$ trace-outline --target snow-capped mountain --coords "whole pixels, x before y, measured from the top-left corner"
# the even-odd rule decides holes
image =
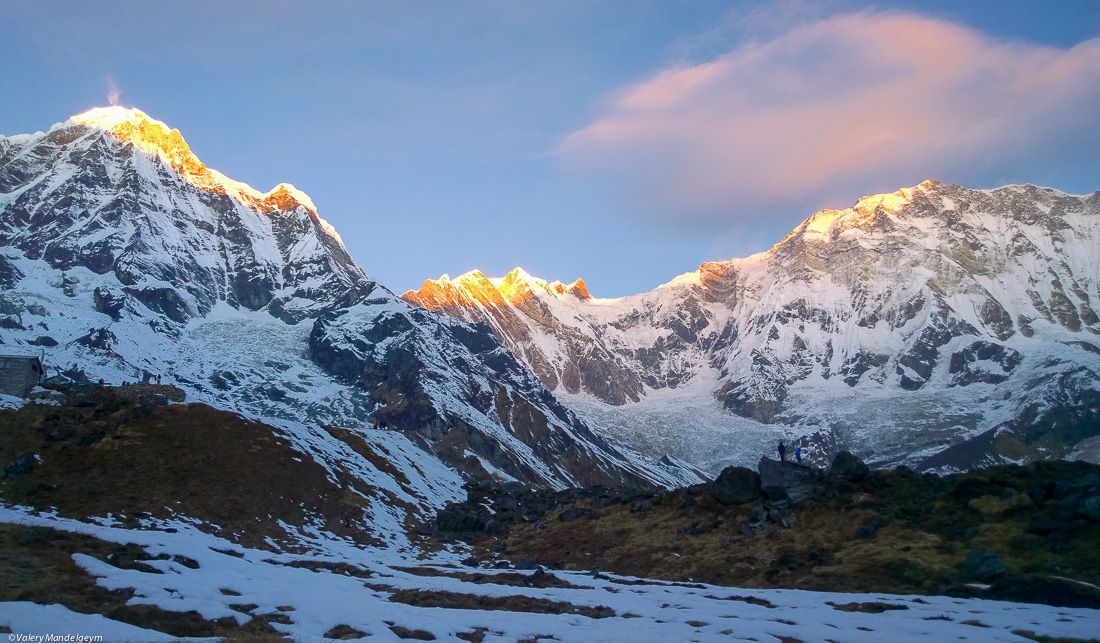
[[[255,416],[360,428],[378,420],[422,442],[444,461],[472,474],[553,486],[604,484],[646,485],[694,482],[697,477],[675,463],[662,463],[614,448],[566,409],[481,326],[471,326],[409,305],[365,275],[307,196],[286,183],[264,194],[206,167],[189,149],[181,134],[136,109],[114,107],[91,110],[40,133],[0,138],[0,338],[4,352],[42,352],[49,369],[116,383],[159,374],[187,390],[190,398]]]
[[[713,472],[729,463],[751,464],[780,439],[795,440],[822,462],[838,448],[848,448],[878,463],[901,462],[924,467],[948,468],[1050,457],[1100,458],[1100,242],[1100,193],[1079,197],[1028,185],[979,191],[930,181],[893,194],[864,197],[848,210],[816,212],[769,251],[745,259],[708,263],[648,293],[612,300],[592,299],[581,281],[569,286],[538,280],[518,269],[498,280],[476,273],[429,282],[403,296],[407,301],[471,322],[486,321],[498,338],[572,408],[609,434],[651,455],[672,454]]]

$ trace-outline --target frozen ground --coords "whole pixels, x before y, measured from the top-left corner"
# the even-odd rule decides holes
[[[272,625],[298,641],[322,641],[332,627],[343,624],[370,635],[372,641],[400,640],[391,627],[421,630],[440,640],[456,640],[457,634],[483,631],[486,641],[514,641],[536,637],[567,641],[643,641],[782,640],[786,637],[810,641],[1028,641],[1014,630],[1043,636],[1088,639],[1100,632],[1100,611],[953,598],[749,589],[653,582],[580,572],[553,572],[573,587],[540,589],[470,582],[458,578],[412,574],[402,568],[428,568],[445,573],[472,571],[458,563],[463,552],[447,552],[422,560],[387,549],[361,549],[318,534],[309,555],[274,554],[245,548],[198,531],[184,522],[171,525],[178,531],[129,530],[28,513],[20,508],[0,508],[0,522],[41,526],[89,534],[106,541],[142,545],[152,556],[163,554],[188,556],[199,564],[196,570],[169,560],[146,561],[164,574],[120,569],[79,552],[72,557],[107,589],[134,588],[132,603],[150,604],[172,611],[196,610],[208,620],[229,616],[243,623],[251,617],[230,609],[229,604],[255,604],[252,615],[282,611],[293,623]],[[94,615],[77,614],[61,606],[13,602],[0,603],[0,623],[15,635],[101,635],[108,641],[171,641],[175,638]],[[496,597],[520,595],[590,607],[605,606],[616,614],[605,618],[502,610],[426,608],[389,600],[395,591],[405,589]],[[287,566],[301,559],[348,564],[370,574],[365,578]],[[835,607],[868,601],[895,606],[880,613],[842,611]],[[501,572],[479,569],[486,577]]]

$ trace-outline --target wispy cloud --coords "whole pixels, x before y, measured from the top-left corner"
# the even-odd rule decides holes
[[[985,181],[1018,176],[1021,169],[1070,165],[1094,157],[1100,138],[1100,38],[1066,49],[994,40],[964,26],[911,14],[865,12],[814,21],[767,40],[750,42],[708,62],[665,69],[643,82],[620,90],[595,122],[571,134],[557,150],[568,166],[582,170],[620,192],[639,213],[701,227],[732,226],[769,210],[822,205],[840,197],[845,204],[866,193],[900,188],[927,179]]]
[[[106,77],[107,88],[108,86],[107,98],[109,105],[114,106],[119,104],[119,99],[121,93],[117,82],[113,77],[110,76]]]

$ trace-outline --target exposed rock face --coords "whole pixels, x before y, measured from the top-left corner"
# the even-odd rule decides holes
[[[682,477],[693,479],[675,464],[649,461],[618,449],[596,435],[563,406],[481,326],[473,326],[410,307],[395,313],[393,300],[379,302],[370,297],[351,307],[338,309],[317,319],[309,336],[310,351],[319,365],[366,393],[375,404],[374,418],[424,437],[443,461],[484,479],[495,469],[519,480],[537,485],[580,486],[603,484],[632,487],[664,484]],[[486,419],[480,422],[471,418],[471,412]]]
[[[264,194],[204,166],[176,131],[136,110],[105,108],[82,114],[43,133],[0,139],[0,312],[0,344],[48,346],[47,368],[83,373],[117,383],[157,372],[198,400],[259,416],[355,427],[381,421],[412,436],[442,459],[475,477],[515,478],[534,485],[557,487],[587,484],[646,486],[695,482],[697,476],[669,460],[662,463],[611,446],[557,402],[551,393],[504,349],[484,325],[465,324],[407,304],[365,275],[308,197],[285,183]],[[583,283],[560,290],[586,298]]]
[[[966,386],[978,382],[996,384],[1007,380],[1013,370],[1022,360],[1022,356],[1019,352],[1001,345],[984,341],[977,341],[962,350],[952,354],[949,369],[952,375],[951,386]]]
[[[559,320],[553,302],[559,299],[582,302],[592,299],[581,280],[568,285],[540,281],[517,268],[502,279],[492,281],[479,272],[473,272],[452,280],[445,276],[435,281],[426,281],[420,290],[406,292],[402,298],[411,303],[465,321],[486,323],[497,338],[550,389],[559,388],[569,393],[588,392],[612,404],[619,405],[638,400],[643,384],[642,379],[600,339]],[[554,352],[548,352],[532,339],[549,334],[558,340]]]
[[[1100,297],[1094,266],[1100,261],[1100,194],[1079,197],[1028,185],[977,191],[928,181],[897,193],[864,197],[849,209],[816,212],[770,250],[746,259],[709,263],[650,292],[611,301],[578,297],[516,272],[504,280],[490,280],[479,274],[429,283],[404,299],[467,321],[487,321],[497,337],[553,391],[584,393],[602,402],[584,405],[585,416],[615,427],[613,434],[657,455],[658,449],[681,456],[694,451],[690,440],[671,451],[662,435],[685,428],[661,425],[666,417],[699,417],[696,434],[724,422],[730,436],[702,453],[724,450],[745,436],[826,429],[841,447],[857,450],[872,463],[908,461],[917,466],[950,443],[967,442],[1037,408],[1039,424],[1054,425],[1057,413],[1084,414],[1085,422],[1100,427],[1096,408],[1075,402],[1059,412],[1047,402],[1063,396],[1053,382],[1071,377],[1077,390],[1100,390],[1100,359],[1088,349],[1100,334],[1096,312]],[[701,390],[708,391],[730,418],[675,409]],[[985,450],[973,446],[965,464],[1014,461],[1017,456],[997,446]],[[751,464],[760,454],[747,450],[710,465],[714,471],[729,463]],[[521,299],[504,295],[504,281],[526,283]],[[1077,442],[1060,443],[1049,456],[1069,455]]]

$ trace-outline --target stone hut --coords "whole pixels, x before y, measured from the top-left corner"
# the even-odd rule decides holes
[[[37,356],[15,355],[0,355],[0,393],[21,397],[27,397],[31,389],[41,381],[44,375],[44,370],[40,360]]]

